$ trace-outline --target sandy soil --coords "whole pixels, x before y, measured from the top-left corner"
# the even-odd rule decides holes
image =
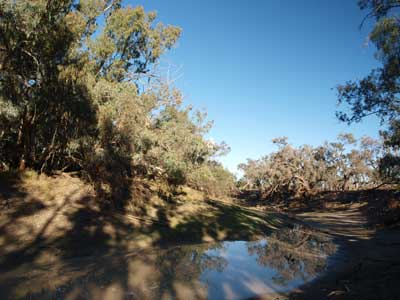
[[[321,211],[300,213],[296,217],[308,224],[326,233],[334,238],[335,242],[339,244],[340,258],[334,266],[330,268],[327,274],[295,291],[285,299],[371,299],[394,300],[400,298],[400,232],[399,228],[375,230],[367,227],[367,218],[362,214],[362,205],[353,205],[351,209],[342,210]]]

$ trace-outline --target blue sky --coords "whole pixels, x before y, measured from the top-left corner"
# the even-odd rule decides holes
[[[257,158],[274,150],[271,139],[280,136],[287,136],[293,145],[309,144],[316,145],[335,138],[341,132],[352,132],[357,136],[368,135],[376,137],[378,133],[378,122],[373,118],[367,119],[363,123],[350,126],[338,122],[335,117],[336,103],[335,86],[348,80],[360,78],[379,63],[373,58],[374,45],[365,43],[372,24],[366,24],[360,31],[359,26],[366,12],[360,11],[355,0],[311,0],[217,1],[151,0],[147,1],[125,1],[125,5],[143,5],[146,11],[158,11],[158,21],[179,26],[184,30],[177,47],[162,59],[182,68],[178,73],[182,75],[175,83],[183,92],[186,102],[200,109],[205,108],[215,124],[209,136],[218,141],[224,141],[232,147],[231,152],[221,160],[230,170],[235,171],[237,164],[249,158]]]

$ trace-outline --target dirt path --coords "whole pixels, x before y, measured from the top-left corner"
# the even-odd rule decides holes
[[[360,206],[354,206],[346,210],[326,211],[306,212],[297,214],[296,217],[304,221],[313,227],[318,229],[323,232],[349,241],[356,239],[362,239],[360,240],[370,239],[375,234],[375,230],[366,228],[367,220],[365,216],[363,216],[360,210]]]
[[[361,207],[356,206],[346,210],[312,212],[300,213],[295,217],[331,236],[339,246],[338,258],[326,275],[293,292],[288,299],[363,299],[392,300],[399,299],[400,291],[400,230],[396,229],[376,231],[367,227],[367,221],[361,212]]]

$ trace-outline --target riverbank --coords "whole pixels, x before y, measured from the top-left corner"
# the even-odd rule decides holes
[[[400,251],[400,231],[393,225],[390,229],[371,225],[365,204],[360,202],[326,206],[322,209],[315,208],[294,210],[288,215],[261,208],[256,209],[242,206],[231,199],[212,199],[187,188],[181,189],[167,197],[150,183],[143,183],[135,189],[131,200],[124,210],[115,211],[97,199],[92,187],[79,179],[66,175],[48,177],[29,173],[17,178],[10,178],[0,181],[0,201],[2,208],[0,219],[0,293],[3,299],[51,299],[55,295],[61,299],[97,299],[100,295],[104,299],[137,299],[137,295],[126,294],[130,286],[140,286],[141,290],[154,294],[155,289],[184,293],[174,296],[185,298],[189,295],[204,298],[207,294],[189,294],[202,288],[196,286],[205,269],[223,270],[226,266],[221,259],[211,259],[209,254],[225,247],[223,241],[253,241],[265,239],[269,241],[268,246],[255,247],[252,243],[242,243],[240,247],[248,247],[248,256],[257,255],[257,261],[281,274],[280,280],[305,280],[310,276],[316,279],[294,289],[289,295],[278,289],[257,299],[396,299],[400,292],[400,263],[398,255]],[[327,264],[322,258],[335,252],[334,260]],[[188,287],[184,274],[193,274],[190,283],[195,285]],[[264,291],[258,286],[245,286],[253,291]],[[136,280],[147,277],[146,286]],[[193,270],[194,252],[198,259]],[[151,281],[160,282],[152,289]],[[171,273],[171,268],[179,269],[175,272]],[[168,288],[161,286],[167,281]],[[160,298],[155,293],[154,300]],[[113,291],[119,291],[118,297]]]
[[[48,176],[25,173],[18,177],[6,178],[0,182],[2,212],[0,219],[0,299],[7,299],[141,299],[161,299],[162,292],[185,300],[192,290],[192,297],[200,295],[197,280],[205,268],[219,268],[221,259],[208,259],[208,251],[221,248],[221,241],[253,241],[260,240],[291,223],[289,218],[277,212],[265,212],[238,206],[228,199],[211,199],[190,189],[182,189],[167,197],[153,185],[141,182],[133,192],[132,198],[124,210],[115,210],[104,204],[104,199],[97,198],[92,187],[79,179],[66,175]],[[192,274],[192,280],[186,281],[187,274]],[[194,254],[199,257],[198,262],[192,260]],[[188,283],[198,286],[188,288]]]
[[[332,237],[335,243],[339,245],[339,251],[341,259],[337,260],[334,267],[330,268],[327,274],[293,292],[287,299],[335,299],[339,300],[356,299],[376,299],[397,300],[400,293],[400,229],[396,227],[390,228],[372,229],[368,224],[367,219],[362,213],[362,207],[353,207],[353,209],[310,212],[297,214],[297,218]]]
[[[105,253],[116,250],[129,251],[133,249],[141,248],[230,240],[257,240],[267,235],[288,222],[288,218],[281,214],[272,211],[268,213],[235,205],[228,199],[213,199],[193,190],[185,188],[167,196],[150,183],[141,183],[132,188],[133,194],[123,209],[115,210],[105,201],[97,198],[92,187],[77,178],[66,175],[51,177],[27,173],[18,178],[7,179],[0,182],[0,201],[2,208],[0,219],[0,261],[11,266],[17,261],[41,261],[56,260],[60,257],[71,257],[99,253]]]
[[[400,194],[398,190],[394,189],[371,190],[363,191],[329,192],[318,195],[310,199],[298,199],[288,203],[281,203],[270,205],[254,202],[259,209],[268,209],[272,206],[278,211],[286,214],[332,238],[335,244],[339,245],[337,258],[329,269],[323,275],[288,294],[272,299],[314,300],[326,299],[339,300],[361,299],[374,300],[396,300],[400,292],[400,231]],[[271,299],[269,296],[261,296],[254,299]]]

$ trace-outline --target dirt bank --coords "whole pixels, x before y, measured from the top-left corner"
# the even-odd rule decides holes
[[[364,205],[353,205],[346,208],[342,207],[335,210],[298,213],[297,218],[333,237],[335,241],[339,246],[339,258],[329,270],[327,274],[295,291],[290,296],[283,299],[356,299],[392,300],[399,299],[400,291],[400,228],[382,229],[372,229],[364,213]]]
[[[0,289],[8,295],[16,295],[33,287],[25,287],[34,278],[43,280],[42,286],[51,283],[63,287],[74,278],[87,279],[87,274],[97,274],[100,260],[103,267],[110,265],[110,270],[126,270],[124,274],[112,279],[123,287],[128,285],[127,259],[121,259],[128,254],[134,256],[139,249],[148,249],[155,245],[161,247],[173,244],[188,244],[232,240],[254,240],[264,237],[270,237],[293,220],[279,213],[251,209],[226,201],[208,199],[189,190],[183,190],[164,200],[151,185],[142,188],[145,194],[140,195],[140,189],[136,188],[124,211],[112,211],[97,198],[92,188],[79,179],[68,176],[47,177],[28,174],[19,178],[0,180],[0,202],[2,209],[0,216]],[[398,299],[400,294],[400,232],[394,225],[389,229],[371,225],[371,215],[377,216],[373,207],[379,207],[379,199],[375,197],[372,203],[359,202],[326,206],[322,209],[298,210],[295,216],[298,220],[333,238],[338,247],[338,253],[327,272],[313,281],[295,290],[289,295],[260,296],[261,299]],[[108,281],[101,285],[115,288]],[[135,200],[145,200],[143,207]],[[388,198],[387,203],[394,203],[392,198]],[[18,284],[24,284],[25,290],[21,289]],[[22,294],[15,299],[25,299]],[[139,261],[145,257],[141,253]],[[151,253],[149,260],[155,259]],[[128,299],[122,295],[120,299]]]
[[[108,253],[115,250],[129,251],[139,248],[164,245],[209,242],[228,240],[256,240],[266,235],[286,222],[284,215],[273,212],[266,213],[248,209],[215,199],[208,199],[192,190],[184,189],[167,199],[158,193],[155,187],[148,184],[145,195],[141,195],[138,186],[131,188],[134,192],[123,209],[114,210],[103,200],[97,198],[91,186],[76,178],[65,175],[52,177],[26,174],[18,178],[0,180],[0,203],[2,210],[0,217],[0,262],[5,263],[11,267],[16,264],[25,261],[37,262],[66,257],[80,256],[102,252]]]

